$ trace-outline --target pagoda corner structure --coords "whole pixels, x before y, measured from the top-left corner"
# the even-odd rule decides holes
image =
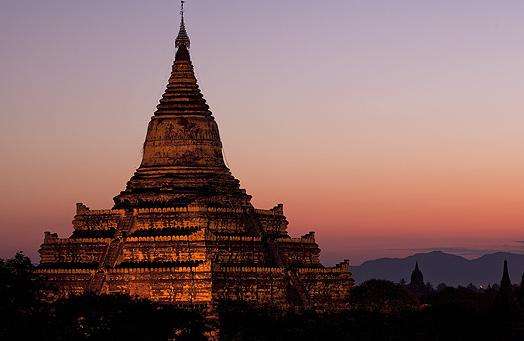
[[[39,251],[41,259],[37,272],[55,288],[55,298],[87,293],[122,293],[156,301],[191,306],[198,305],[209,306],[222,301],[237,301],[283,309],[304,309],[326,312],[348,309],[349,290],[353,284],[347,260],[333,267],[324,267],[319,260],[320,251],[313,231],[299,238],[291,238],[286,230],[288,224],[281,204],[267,210],[253,207],[250,197],[225,165],[218,126],[198,86],[190,56],[190,42],[182,13],[180,29],[175,42],[177,51],[167,87],[148,126],[144,145],[142,162],[121,193],[114,198],[114,208],[94,211],[82,203],[77,204],[73,224],[74,230],[69,238],[61,238],[47,231]]]

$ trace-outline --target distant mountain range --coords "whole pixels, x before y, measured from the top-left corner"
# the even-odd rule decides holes
[[[514,284],[520,284],[524,268],[524,254],[520,254],[500,252],[485,255],[475,259],[469,260],[463,257],[438,251],[434,251],[426,253],[418,253],[405,258],[383,258],[364,262],[361,266],[352,266],[351,271],[356,282],[360,283],[369,279],[385,279],[398,282],[403,278],[409,283],[412,269],[417,261],[424,276],[424,282],[430,282],[434,287],[443,282],[450,286],[467,285],[472,282],[475,286],[499,283],[501,278],[504,260],[507,259],[511,279]]]

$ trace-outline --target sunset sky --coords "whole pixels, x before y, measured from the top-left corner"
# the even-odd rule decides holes
[[[259,208],[268,208],[283,202],[293,236],[315,230],[326,265],[348,257],[353,264],[384,256],[402,256],[421,251],[439,249],[471,257],[496,250],[524,251],[524,206],[524,0],[443,0],[439,1],[341,0],[324,1],[294,0],[188,0],[185,20],[192,40],[191,52],[199,83],[219,125],[228,165]],[[166,85],[174,53],[173,43],[179,26],[179,1],[91,0],[0,0],[0,144],[2,159],[0,170],[0,257],[6,257],[21,249],[38,262],[37,250],[47,229],[69,236],[76,201],[94,208],[109,208],[139,163],[147,124]]]

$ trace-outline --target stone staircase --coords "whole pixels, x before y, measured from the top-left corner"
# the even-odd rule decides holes
[[[294,270],[286,269],[285,274],[289,286],[288,289],[288,296],[290,300],[290,303],[294,305],[294,307],[300,310],[306,307],[307,303],[307,298],[305,290],[300,279]]]
[[[126,236],[131,232],[134,226],[135,218],[133,212],[126,212],[125,216],[121,218],[117,226],[117,231],[116,231],[112,241],[108,244],[105,252],[97,272],[95,274],[91,279],[89,286],[89,291],[93,293],[100,293],[106,278],[106,271],[116,266],[122,254]]]
[[[102,270],[98,270],[91,280],[90,284],[89,285],[89,292],[97,294],[101,292],[103,285],[105,281],[106,273]]]
[[[117,263],[118,259],[122,252],[124,243],[124,238],[121,237],[123,236],[118,236],[118,237],[112,240],[108,246],[107,250],[106,251],[103,263],[102,263],[104,268],[107,269],[114,268]]]
[[[132,232],[134,225],[135,220],[135,216],[133,212],[126,212],[125,216],[121,218],[117,226],[117,231],[121,231],[123,235],[126,235]]]

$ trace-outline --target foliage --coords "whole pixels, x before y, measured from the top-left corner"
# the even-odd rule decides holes
[[[33,267],[30,260],[21,253],[17,253],[13,258],[5,260],[0,258],[0,339],[6,340],[13,339],[18,330],[23,335],[34,328],[41,328],[42,323],[45,318],[45,314],[40,303],[40,292],[41,284],[38,278],[32,275]]]
[[[220,323],[220,329],[222,340],[251,340],[255,341],[264,340],[339,340],[350,336],[345,334],[344,325],[350,322],[348,314],[342,314],[322,315],[321,319],[319,315],[311,311],[300,313],[296,313],[290,312],[286,313],[266,307],[256,307],[251,305],[233,302],[222,302],[219,307]]]
[[[43,287],[41,282],[33,273],[34,268],[29,259],[19,252],[14,258],[0,261],[0,340],[7,340],[166,340],[176,332],[177,340],[204,340],[205,324],[201,313],[178,308],[171,305],[161,305],[145,300],[136,299],[123,295],[91,295],[77,296],[49,304],[39,295]]]
[[[345,312],[326,314],[310,311],[285,313],[266,307],[257,307],[247,304],[224,302],[217,307],[222,340],[320,340],[387,341],[422,340],[426,341],[499,340],[503,341],[524,340],[524,286],[511,288],[503,292],[497,285],[482,290],[473,286],[455,288],[441,285],[435,290],[429,288],[422,297],[409,292],[409,286],[378,280],[370,280],[352,289],[351,309]],[[41,296],[42,283],[33,273],[33,266],[28,258],[19,252],[11,259],[0,261],[0,340],[165,340],[176,334],[176,340],[203,340],[207,327],[201,313],[180,309],[171,305],[163,305],[122,295],[78,296],[48,304]]]
[[[406,287],[387,281],[371,280],[352,289],[352,307],[350,311],[333,314],[324,314],[312,312],[294,313],[283,313],[262,307],[256,308],[236,303],[223,304],[220,310],[222,339],[227,340],[302,340],[398,341],[411,340],[434,341],[494,340],[501,341],[524,340],[524,309],[513,301],[513,306],[501,305],[498,299],[499,291],[494,289],[482,290],[469,286],[456,288],[441,286],[439,291],[433,291],[418,300],[410,292],[406,293]],[[516,296],[520,290],[515,289]]]
[[[201,335],[204,323],[201,315],[193,312],[176,309],[172,306],[155,304],[146,300],[133,299],[124,295],[84,295],[57,302],[54,308],[54,322],[57,333],[55,340],[167,340],[174,330],[179,330],[179,340],[196,340]]]
[[[419,305],[416,296],[406,289],[406,287],[389,281],[372,279],[374,280],[369,280],[354,288],[351,293],[351,304],[353,310],[370,312],[371,313],[385,313],[383,314],[397,313],[404,311],[417,309]]]

